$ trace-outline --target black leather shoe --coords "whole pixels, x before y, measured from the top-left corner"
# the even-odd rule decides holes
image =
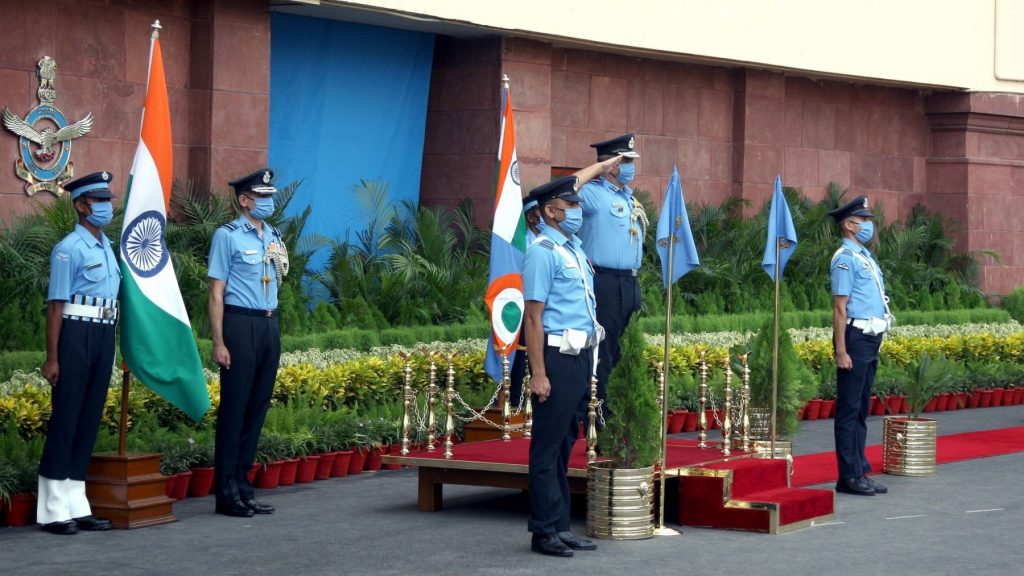
[[[254,499],[249,499],[251,500],[244,501],[244,505],[250,509],[254,514],[272,514],[276,511],[275,506],[263,504]]]
[[[52,534],[63,535],[71,535],[79,533],[78,526],[74,520],[67,520],[65,521],[53,522],[42,525],[41,529]]]
[[[836,487],[836,492],[865,496],[873,496],[877,492],[861,478],[852,478],[838,481]]]
[[[557,533],[558,537],[565,545],[574,550],[583,550],[585,551],[596,550],[597,547],[595,543],[590,540],[580,538],[570,531],[566,531]]]
[[[875,481],[871,478],[867,476],[860,478],[865,484],[873,489],[876,494],[886,494],[888,491],[887,487]]]
[[[229,504],[224,504],[218,503],[215,510],[216,513],[228,516],[237,517],[251,517],[254,515],[254,511],[240,501],[236,501]]]
[[[559,538],[557,534],[533,534],[531,542],[531,550],[538,553],[546,555],[562,557],[571,557],[574,555],[572,550]]]
[[[79,529],[86,531],[101,531],[110,530],[112,527],[112,522],[108,519],[102,518],[98,518],[92,515],[77,518],[73,518]]]

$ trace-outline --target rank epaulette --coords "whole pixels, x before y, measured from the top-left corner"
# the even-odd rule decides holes
[[[554,250],[555,245],[552,240],[546,238],[542,238],[537,241],[538,245],[549,250]]]
[[[236,221],[233,221],[222,225],[221,228],[223,228],[229,231],[237,230],[239,226]]]

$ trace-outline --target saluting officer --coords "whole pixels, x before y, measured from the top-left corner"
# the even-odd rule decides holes
[[[640,156],[635,149],[635,138],[633,134],[626,134],[606,141],[590,144],[596,150],[598,163],[620,155],[623,159],[614,169],[587,183],[579,190],[585,217],[579,235],[583,242],[583,248],[592,261],[595,272],[594,290],[597,297],[597,319],[606,331],[606,338],[599,346],[598,395],[602,403],[602,413],[606,419],[609,415],[606,387],[610,373],[620,358],[620,341],[632,315],[641,308],[642,298],[638,276],[643,254],[643,242],[649,222],[642,206],[635,198],[629,185],[637,174],[634,160]]]
[[[594,550],[597,545],[573,534],[570,529],[570,494],[567,476],[569,459],[578,434],[579,423],[586,413],[596,345],[601,339],[603,331],[596,317],[592,267],[576,234],[584,219],[576,189],[580,180],[613,168],[620,158],[616,157],[606,162],[589,167],[572,176],[561,178],[532,190],[530,198],[538,202],[542,216],[537,237],[528,248],[523,269],[524,295],[526,302],[525,327],[531,374],[530,385],[534,407],[532,435],[530,446],[528,488],[531,507],[528,529],[532,534],[531,549],[542,554],[569,557],[576,550]]]
[[[839,476],[836,487],[837,492],[859,495],[886,494],[887,488],[866,475],[872,470],[865,454],[867,419],[875,374],[884,333],[891,327],[893,319],[889,309],[881,269],[866,246],[874,236],[873,216],[865,196],[860,196],[851,202],[830,212],[843,237],[842,245],[833,256],[830,267],[833,307],[834,346],[837,369],[837,397],[834,430]]]
[[[54,247],[51,255],[46,328],[46,359],[41,371],[52,387],[52,411],[39,470],[37,520],[45,531],[57,534],[74,534],[81,530],[106,530],[111,528],[111,521],[93,516],[85,491],[86,476],[113,369],[115,345],[115,325],[118,315],[117,301],[121,276],[109,239],[101,232],[113,217],[109,172],[98,172],[83,177],[63,186],[69,193],[78,217],[76,228]]]
[[[263,169],[230,182],[241,210],[239,218],[218,228],[214,235],[209,260],[209,308],[213,345],[213,359],[221,366],[220,379],[221,388],[215,440],[215,479],[216,513],[241,517],[273,513],[275,508],[257,501],[247,475],[252,465],[259,437],[272,394],[280,357],[280,344],[278,314],[278,288],[287,270],[287,253],[279,231],[264,221],[275,211],[272,170]]]

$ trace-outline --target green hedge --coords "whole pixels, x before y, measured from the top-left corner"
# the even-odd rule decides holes
[[[347,349],[366,351],[374,347],[396,344],[405,346],[438,341],[450,342],[475,338],[483,339],[489,335],[489,325],[485,323],[455,325],[412,327],[377,330],[354,329],[330,331],[315,335],[282,337],[282,350],[286,352],[314,349],[326,350]],[[950,325],[972,323],[997,323],[1010,321],[1011,315],[1007,310],[992,308],[976,308],[962,310],[940,311],[897,311],[898,325]],[[729,331],[755,331],[766,316],[762,313],[692,316],[673,317],[672,331],[695,333]],[[31,371],[38,369],[46,358],[43,350],[0,352],[0,381],[7,380],[14,370]],[[787,324],[796,328],[827,327],[831,326],[831,310],[785,312]],[[664,318],[640,317],[637,321],[645,334],[664,333]],[[212,341],[200,339],[197,343],[200,356],[209,369],[215,368],[211,361]]]

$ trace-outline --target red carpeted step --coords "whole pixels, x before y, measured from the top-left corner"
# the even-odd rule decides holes
[[[792,488],[786,486],[786,462],[782,460],[744,459],[718,463],[689,469],[680,478],[680,522],[685,525],[777,533],[800,526],[805,521],[827,517],[834,513],[833,491]]]
[[[723,470],[732,470],[733,474],[730,492],[731,498],[741,498],[751,493],[773,489],[787,487],[787,465],[785,460],[772,460],[748,458],[706,465],[704,469]]]

